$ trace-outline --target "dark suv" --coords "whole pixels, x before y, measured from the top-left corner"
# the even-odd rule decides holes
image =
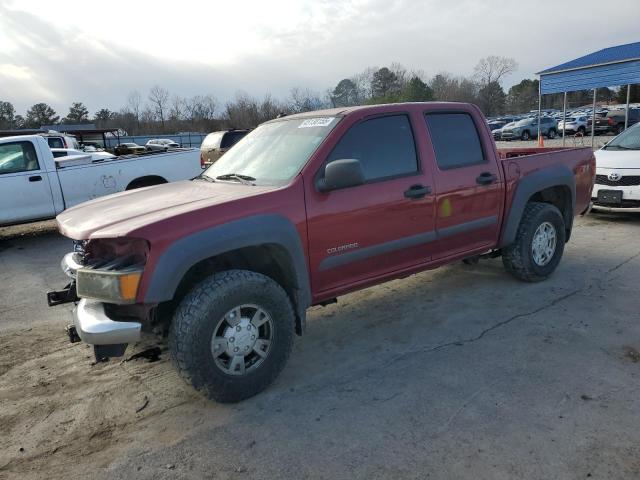
[[[230,148],[247,134],[251,130],[237,130],[233,130],[219,131],[211,133],[205,137],[201,145],[201,163],[206,166],[209,166],[215,162]]]
[[[625,110],[616,110],[614,111],[610,111],[603,117],[596,117],[595,130],[598,133],[613,133],[617,135],[623,132],[625,128]],[[629,127],[639,122],[640,120],[640,109],[629,109],[628,125]]]

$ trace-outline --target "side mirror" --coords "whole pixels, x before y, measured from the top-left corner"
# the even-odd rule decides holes
[[[364,172],[360,161],[356,159],[340,159],[329,162],[325,167],[324,177],[318,179],[316,184],[318,191],[325,192],[360,185],[364,183]]]

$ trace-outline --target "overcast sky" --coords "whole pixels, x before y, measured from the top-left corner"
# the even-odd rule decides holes
[[[222,104],[240,90],[259,97],[267,93],[283,99],[294,85],[324,92],[339,81],[370,66],[382,66],[398,61],[410,70],[422,70],[428,77],[443,70],[458,75],[470,75],[478,59],[491,54],[512,57],[520,64],[517,73],[504,80],[505,88],[545,68],[608,46],[640,41],[640,0],[570,2],[537,0],[527,2],[482,0],[357,0],[340,2],[331,0],[211,1],[100,1],[0,0],[0,100],[12,101],[20,114],[37,101],[49,103],[63,116],[72,101],[83,101],[92,113],[103,107],[116,110],[125,105],[128,92],[138,89],[145,98],[149,89],[156,83],[181,96],[212,93]]]

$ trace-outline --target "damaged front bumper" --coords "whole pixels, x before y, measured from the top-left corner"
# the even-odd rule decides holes
[[[83,298],[79,302],[73,312],[74,323],[77,332],[82,341],[94,345],[105,345],[134,343],[140,340],[142,324],[141,322],[113,320],[106,315],[103,302],[89,300]]]
[[[137,342],[141,337],[142,323],[137,321],[123,320],[110,317],[105,309],[105,303],[97,300],[78,297],[76,289],[77,272],[83,265],[77,252],[71,252],[64,257],[61,263],[62,269],[71,281],[63,290],[47,292],[47,301],[49,306],[55,306],[66,303],[75,303],[76,306],[73,311],[73,324],[67,327],[67,333],[72,343],[81,340],[93,346],[97,360],[102,360],[106,358],[122,356],[128,344]]]
[[[105,312],[104,302],[81,299],[74,310],[73,315],[75,331],[81,340],[94,346],[95,357],[98,362],[113,357],[119,357],[123,355],[129,343],[135,343],[140,339],[142,326],[142,322],[112,320]]]

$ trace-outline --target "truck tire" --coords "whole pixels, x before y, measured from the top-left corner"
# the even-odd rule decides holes
[[[506,270],[520,280],[531,282],[541,281],[549,277],[556,268],[562,256],[565,243],[565,226],[563,218],[560,212],[554,205],[536,202],[530,202],[526,206],[517,231],[515,241],[503,250],[503,264]]]
[[[195,286],[183,299],[176,310],[170,329],[169,344],[172,359],[184,380],[209,398],[224,403],[241,401],[259,393],[272,383],[284,367],[292,349],[295,321],[294,312],[289,297],[279,284],[265,275],[245,270],[230,270],[214,274]]]

